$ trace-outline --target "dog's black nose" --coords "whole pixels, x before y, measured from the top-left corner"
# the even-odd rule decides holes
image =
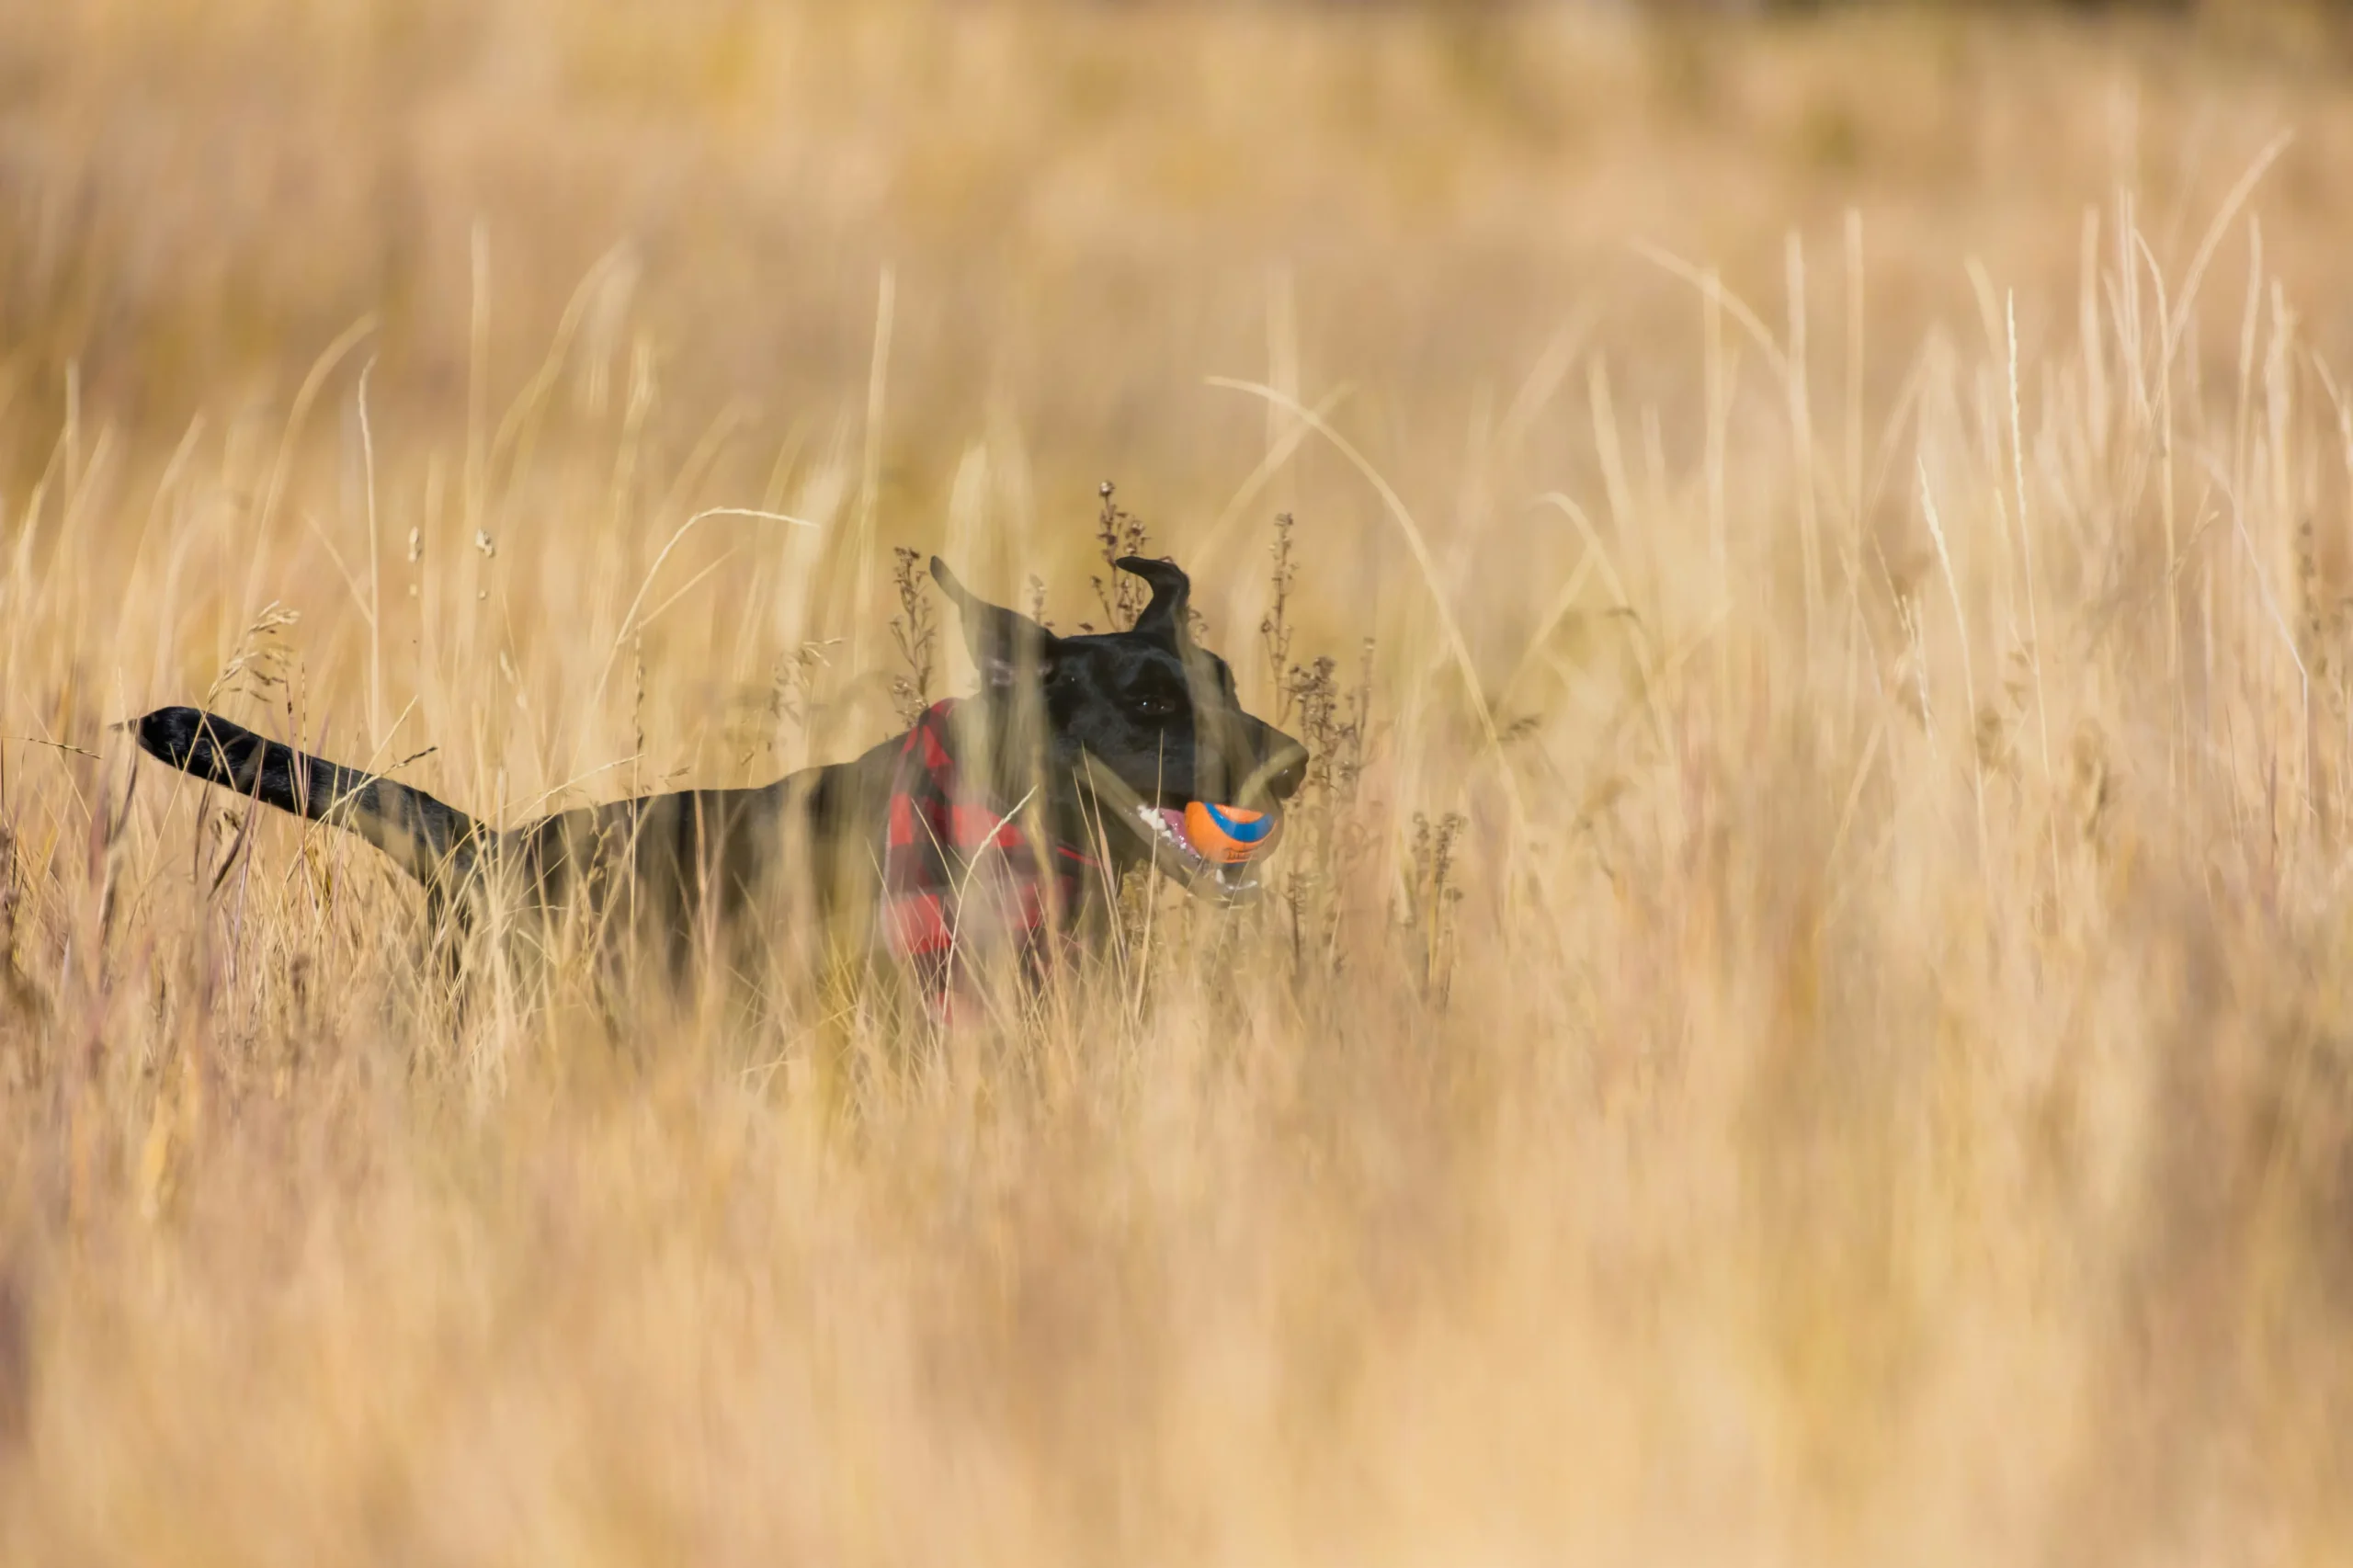
[[[1309,753],[1296,743],[1288,743],[1269,759],[1274,766],[1267,777],[1267,790],[1277,801],[1287,801],[1297,793],[1305,781]]]

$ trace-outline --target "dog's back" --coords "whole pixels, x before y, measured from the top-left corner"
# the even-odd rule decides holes
[[[806,769],[761,788],[692,790],[580,807],[501,832],[416,788],[311,756],[212,713],[176,706],[150,712],[132,727],[142,750],[192,776],[295,815],[352,831],[380,849],[426,888],[437,925],[449,923],[460,938],[479,926],[526,924],[543,943],[561,926],[679,958],[710,924],[737,932],[756,925],[755,911],[824,923],[870,908],[876,876],[873,857],[889,796],[896,742],[885,742],[856,759]]]
[[[593,920],[605,935],[679,956],[701,934],[718,931],[756,938],[864,916],[872,909],[877,877],[873,846],[881,837],[896,745],[893,740],[848,761],[808,768],[766,786],[752,789],[699,790],[587,806],[549,816],[502,836],[503,894],[541,925],[563,918]]]

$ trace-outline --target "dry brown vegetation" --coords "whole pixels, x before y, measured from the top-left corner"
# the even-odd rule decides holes
[[[89,0],[0,7],[0,1551],[15,1562],[2337,1562],[2353,1544],[2353,923],[2352,297],[2353,95],[2316,44],[1928,15],[1701,30],[1600,13],[565,4],[551,0]],[[1222,923],[1167,904],[1063,1013],[942,1036],[886,1028],[838,995],[654,1000],[603,1020],[563,975],[449,1017],[419,986],[415,900],[358,845],[241,812],[130,756],[110,722],[185,699],[403,773],[498,818],[672,781],[745,782],[878,739],[894,722],[892,548],[941,546],[995,595],[1089,619],[1096,483],[1106,476],[1187,565],[1256,705],[1313,729],[1329,768],[1283,854],[1287,896]],[[1261,636],[1279,512],[1297,517],[1286,658]]]

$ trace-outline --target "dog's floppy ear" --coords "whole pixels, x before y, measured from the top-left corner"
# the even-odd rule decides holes
[[[1139,634],[1158,637],[1180,645],[1188,639],[1188,607],[1191,584],[1186,573],[1172,562],[1129,555],[1114,562],[1116,567],[1147,581],[1154,590],[1153,598],[1138,616],[1132,630]]]
[[[1026,669],[1040,680],[1051,673],[1061,641],[1029,618],[972,595],[938,556],[931,557],[930,571],[946,596],[958,607],[971,653],[984,683],[992,687],[1011,687]]]

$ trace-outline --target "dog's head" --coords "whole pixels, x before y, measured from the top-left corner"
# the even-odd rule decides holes
[[[1309,753],[1299,742],[1242,710],[1228,664],[1192,640],[1187,611],[1189,580],[1175,564],[1127,556],[1115,564],[1152,585],[1153,598],[1128,631],[1059,637],[1025,615],[973,597],[936,556],[932,574],[961,612],[967,642],[1004,735],[1022,734],[1026,743],[1002,748],[1008,760],[1041,761],[1053,810],[1125,827],[1132,837],[1110,829],[1114,854],[1131,860],[1148,854],[1162,869],[1188,884],[1233,897],[1255,891],[1255,872],[1245,860],[1222,864],[1197,848],[1186,827],[1186,809],[1199,802],[1245,840],[1263,841],[1304,778]]]

